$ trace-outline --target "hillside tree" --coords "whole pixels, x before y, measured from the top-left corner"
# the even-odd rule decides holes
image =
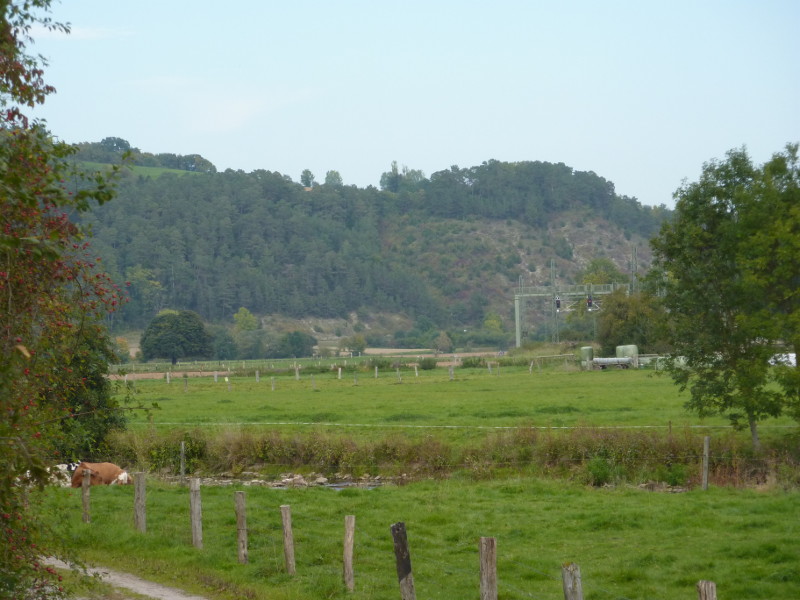
[[[238,331],[251,331],[257,329],[259,325],[258,318],[250,311],[244,307],[240,307],[233,317],[235,325],[235,329]]]
[[[342,177],[338,171],[334,170],[328,170],[326,174],[324,182],[326,186],[337,187],[343,187],[343,181]]]
[[[797,352],[800,341],[800,205],[800,180],[797,145],[790,145],[761,167],[755,166],[744,149],[729,151],[725,160],[705,163],[700,180],[684,184],[677,192],[674,219],[664,225],[652,242],[656,268],[660,272],[664,306],[669,312],[669,338],[674,350],[669,370],[676,383],[691,392],[687,407],[701,415],[725,414],[735,427],[749,427],[754,447],[760,448],[758,423],[786,412],[800,417],[800,380],[796,366],[772,366],[774,355],[784,352]]]
[[[303,186],[307,188],[311,188],[316,184],[315,177],[312,172],[308,169],[304,169],[301,174],[300,181]]]
[[[318,342],[316,338],[302,331],[294,331],[283,335],[278,341],[274,350],[271,354],[271,357],[278,358],[290,358],[309,357],[314,355],[314,347]]]
[[[629,277],[620,271],[611,259],[604,257],[592,259],[583,271],[578,274],[578,280],[584,284],[597,284],[628,283]]]

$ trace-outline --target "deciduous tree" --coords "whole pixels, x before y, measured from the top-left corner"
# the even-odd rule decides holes
[[[36,515],[30,489],[46,484],[46,466],[54,461],[58,444],[70,430],[67,421],[85,426],[88,422],[80,417],[109,408],[105,376],[107,372],[107,336],[101,325],[103,316],[121,302],[122,294],[101,270],[83,232],[69,217],[110,199],[114,192],[103,175],[89,176],[76,171],[69,160],[74,148],[54,141],[42,124],[28,118],[24,110],[41,103],[54,89],[43,81],[43,58],[28,53],[33,25],[66,31],[48,17],[49,0],[0,2],[0,302],[0,525],[4,541],[0,546],[0,597],[26,599],[61,596],[56,576],[39,565],[41,552],[62,553],[55,539],[48,539],[45,522]]]
[[[325,181],[325,185],[333,187],[339,187],[343,186],[343,180],[339,172],[335,170],[330,170],[326,172]]]
[[[635,344],[641,353],[661,353],[669,350],[665,325],[666,315],[659,299],[653,295],[645,292],[627,294],[624,289],[619,289],[603,299],[602,310],[597,315],[597,340],[601,345],[602,355],[614,356],[616,347],[620,345]]]
[[[367,346],[367,342],[365,336],[359,333],[341,340],[340,348],[345,349],[357,355],[363,353]]]
[[[140,345],[143,358],[147,360],[154,358],[167,358],[171,360],[172,364],[176,364],[178,359],[191,357],[202,358],[210,357],[212,353],[212,339],[199,315],[191,311],[175,311],[170,310],[162,312],[152,320],[142,335]]]
[[[665,307],[670,311],[670,338],[675,350],[670,371],[677,384],[690,390],[689,408],[702,415],[717,413],[727,415],[734,426],[749,426],[755,448],[759,448],[758,423],[789,410],[796,414],[800,403],[800,385],[796,367],[771,367],[772,356],[788,348],[796,353],[800,339],[800,220],[797,145],[791,145],[762,167],[755,166],[744,149],[729,151],[725,160],[707,163],[698,182],[684,184],[676,193],[675,219],[664,225],[652,244],[663,287]]]
[[[235,327],[237,331],[251,331],[257,329],[259,324],[256,316],[245,307],[240,307],[238,311],[234,315]]]
[[[304,169],[301,174],[301,179],[300,177],[301,184],[305,187],[309,188],[314,186],[316,182],[313,173],[308,169]]]
[[[614,262],[607,258],[602,257],[592,259],[584,270],[578,276],[579,281],[584,284],[597,284],[626,283],[630,278],[620,271],[614,263]]]
[[[282,358],[308,357],[313,355],[313,349],[317,342],[316,338],[306,333],[299,331],[293,331],[282,336],[278,342],[274,352],[271,353],[274,358]]]

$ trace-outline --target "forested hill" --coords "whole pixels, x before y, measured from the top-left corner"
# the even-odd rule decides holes
[[[295,317],[346,317],[351,313],[400,313],[441,327],[480,326],[491,312],[506,322],[511,314],[513,289],[522,280],[526,285],[549,283],[551,260],[555,260],[560,282],[571,283],[593,258],[609,258],[625,273],[633,250],[637,247],[640,268],[649,262],[648,240],[670,212],[663,207],[654,208],[615,194],[613,184],[591,172],[578,172],[565,165],[542,162],[505,163],[492,160],[471,168],[452,167],[425,178],[420,172],[393,167],[381,177],[381,189],[342,185],[339,174],[329,171],[323,184],[305,186],[276,171],[166,173],[154,178],[127,172],[120,183],[118,197],[89,215],[95,235],[93,245],[116,280],[129,282],[130,301],[116,318],[117,326],[140,329],[162,308],[190,309],[212,322],[229,322],[241,306],[258,315],[285,315]]]

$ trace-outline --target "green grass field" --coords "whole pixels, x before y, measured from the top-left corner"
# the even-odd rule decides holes
[[[657,478],[684,485],[692,478],[701,457],[703,435],[713,436],[712,470],[716,483],[763,479],[786,455],[797,425],[785,417],[762,424],[762,439],[774,449],[767,464],[752,455],[748,433],[732,431],[723,417],[700,419],[684,411],[684,397],[667,377],[648,371],[607,371],[583,372],[562,369],[530,370],[519,366],[498,369],[456,369],[452,381],[447,370],[381,372],[376,379],[372,371],[345,372],[340,380],[337,371],[260,377],[193,377],[135,381],[136,399],[145,405],[157,404],[157,410],[133,412],[128,432],[113,437],[111,458],[131,469],[177,473],[181,441],[188,445],[189,470],[202,473],[257,471],[270,478],[287,471],[384,475],[442,476],[467,467],[477,476],[506,467],[518,473],[585,477],[585,464],[596,458],[588,479],[597,484],[614,480],[640,482]]]
[[[176,424],[277,423],[324,423],[342,426],[354,424],[388,427],[413,426],[446,427],[578,426],[643,426],[726,425],[724,418],[700,419],[684,410],[685,395],[680,393],[668,377],[656,375],[653,371],[619,371],[567,372],[552,370],[529,373],[527,368],[505,367],[490,374],[486,369],[457,369],[451,382],[447,370],[442,368],[431,371],[401,371],[399,380],[395,371],[381,372],[376,380],[372,372],[344,373],[339,380],[337,372],[302,376],[298,381],[293,375],[250,377],[231,377],[226,383],[225,376],[183,378],[176,372],[168,385],[164,379],[136,381],[137,398],[146,403],[157,402],[160,408],[152,414],[152,423],[172,426]],[[137,415],[131,424],[145,424],[148,417]],[[791,421],[775,421],[785,425]]]
[[[551,369],[531,372],[526,367],[504,367],[500,369],[456,369],[452,381],[446,368],[418,372],[383,370],[376,379],[373,371],[346,372],[339,378],[337,371],[313,374],[268,376],[227,377],[182,377],[178,372],[169,379],[135,381],[136,399],[147,405],[155,402],[159,407],[148,415],[140,411],[131,416],[131,428],[147,425],[170,428],[180,426],[245,425],[279,428],[323,427],[359,436],[401,431],[408,435],[459,435],[515,427],[553,427],[728,428],[728,420],[720,416],[701,418],[684,410],[687,393],[681,393],[668,376],[649,370],[570,371]],[[762,433],[796,427],[796,422],[787,417],[762,422]]]
[[[800,497],[796,491],[762,491],[721,488],[677,494],[656,493],[623,486],[612,489],[587,488],[574,483],[529,478],[473,482],[456,479],[425,481],[404,486],[336,491],[323,488],[277,490],[264,488],[212,487],[202,488],[204,550],[192,547],[187,488],[149,482],[147,493],[147,533],[135,532],[132,519],[133,487],[92,487],[92,524],[82,524],[80,490],[52,489],[47,502],[57,521],[61,536],[88,561],[128,571],[214,599],[313,599],[332,598],[379,599],[399,597],[390,526],[401,520],[407,528],[417,598],[463,599],[478,596],[478,541],[481,536],[496,537],[499,596],[505,599],[561,599],[560,566],[569,560],[580,565],[586,599],[696,599],[695,583],[701,579],[715,580],[720,598],[800,598]],[[356,515],[355,554],[355,593],[347,594],[342,583],[343,520],[346,514]],[[237,561],[233,491],[240,489],[246,492],[250,564],[240,565]],[[297,572],[293,578],[284,572],[280,505],[291,505]]]
[[[483,535],[497,538],[500,598],[561,598],[560,567],[567,560],[580,564],[586,599],[696,598],[695,583],[701,579],[715,580],[720,598],[800,598],[798,474],[790,447],[796,447],[797,425],[786,418],[763,423],[761,436],[776,447],[767,458],[752,456],[747,432],[732,432],[722,417],[701,420],[683,410],[684,397],[667,377],[644,371],[579,372],[568,368],[503,367],[499,370],[457,368],[451,381],[448,369],[394,371],[346,371],[339,380],[337,371],[273,373],[261,376],[195,377],[135,381],[136,400],[161,407],[149,413],[135,411],[129,429],[111,443],[129,470],[149,470],[147,534],[133,531],[133,487],[92,487],[92,524],[81,524],[80,490],[48,490],[46,516],[58,527],[58,537],[89,561],[138,574],[215,599],[378,599],[399,597],[390,526],[399,520],[406,523],[418,597],[456,599],[478,596],[478,540]],[[192,548],[187,488],[158,481],[156,473],[176,473],[179,441],[187,441],[191,474],[255,469],[264,476],[314,470],[378,474],[414,473],[411,483],[370,489],[318,487],[282,490],[245,485],[203,488],[204,550]],[[343,522],[347,514],[356,515],[356,592],[346,594],[341,577]],[[246,490],[251,564],[237,564],[233,490]],[[295,578],[284,573],[280,505],[291,505],[298,567]],[[712,488],[705,493],[698,487],[703,434],[712,436]],[[653,479],[690,487],[683,494],[646,491],[636,484]]]
[[[156,178],[165,173],[171,173],[177,175],[184,175],[188,173],[196,173],[189,171],[160,167],[152,167],[132,165],[125,170],[134,174],[152,178]],[[99,163],[87,161],[83,161],[81,164],[84,169],[94,171],[108,171],[112,166],[105,163]]]

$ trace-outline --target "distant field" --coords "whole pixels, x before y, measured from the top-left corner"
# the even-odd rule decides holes
[[[495,367],[491,373],[486,369],[455,369],[452,382],[447,368],[422,371],[386,369],[375,378],[373,371],[343,372],[340,380],[338,370],[313,374],[301,372],[299,380],[292,373],[275,376],[228,377],[221,373],[216,377],[186,378],[174,372],[168,385],[166,379],[135,381],[136,397],[144,403],[157,402],[160,408],[149,418],[137,412],[131,424],[178,425],[244,424],[324,424],[334,427],[363,426],[378,428],[474,428],[595,426],[610,427],[644,427],[727,426],[727,420],[721,417],[700,419],[683,408],[686,398],[667,376],[644,370],[617,370],[582,372],[553,369],[529,372],[525,367]],[[764,425],[795,425],[790,418],[767,421]]]
[[[259,359],[239,360],[204,360],[180,361],[173,365],[171,362],[154,360],[143,363],[133,362],[111,365],[111,373],[124,372],[129,374],[156,373],[162,374],[167,372],[180,376],[187,371],[191,376],[231,373],[254,373],[258,369],[262,374],[268,371],[290,371],[297,365],[302,369],[341,366],[345,368],[361,365],[375,359],[402,362],[404,369],[408,368],[408,364],[425,357],[437,356],[437,360],[452,361],[453,354],[437,354],[431,349],[367,349],[361,356],[349,357]],[[478,355],[483,356],[489,354],[493,357],[496,353],[477,352],[466,354],[458,353],[458,357]],[[138,348],[138,340],[126,339],[130,346]]]
[[[151,167],[132,165],[128,170],[134,174],[148,177],[155,178],[165,173],[170,173],[178,175],[192,174],[196,174],[195,172],[159,167]],[[104,171],[109,169],[110,165],[105,163],[83,162],[82,165],[86,170]]]

